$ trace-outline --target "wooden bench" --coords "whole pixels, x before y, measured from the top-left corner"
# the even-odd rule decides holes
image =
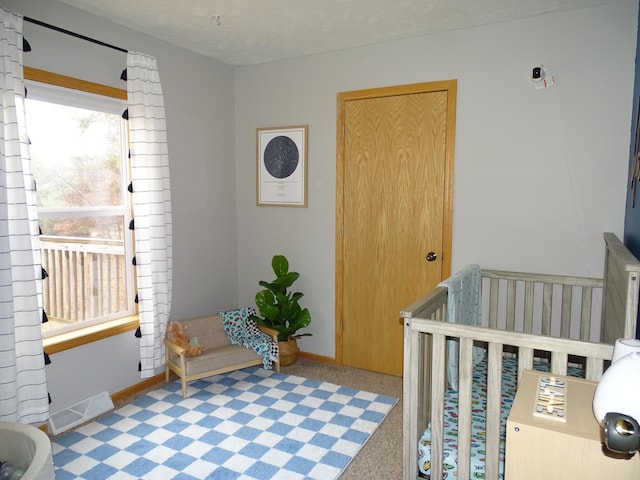
[[[219,374],[252,366],[263,364],[263,358],[251,349],[232,344],[223,328],[223,318],[218,314],[211,315],[181,320],[179,322],[188,325],[188,335],[192,338],[197,337],[199,342],[204,348],[203,353],[198,356],[189,357],[185,355],[186,349],[181,347],[165,338],[166,354],[166,380],[169,381],[170,372],[174,372],[181,380],[183,398],[187,398],[186,388],[187,382]],[[260,329],[266,333],[277,343],[277,331],[259,326]],[[279,359],[272,365],[276,371],[280,371]]]

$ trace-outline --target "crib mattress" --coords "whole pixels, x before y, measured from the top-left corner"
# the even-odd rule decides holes
[[[487,362],[486,357],[474,367],[473,376],[472,391],[471,460],[471,478],[484,478],[485,464],[485,430],[487,383]],[[450,389],[445,393],[444,420],[443,471],[443,479],[452,479],[457,478],[457,444],[458,392]],[[510,354],[503,357],[501,405],[500,479],[504,477],[504,463],[506,422],[516,394],[517,364],[516,358]],[[430,467],[431,463],[430,448],[431,431],[429,425],[420,439],[418,447],[418,458],[420,477],[430,478]],[[541,371],[549,371],[549,366],[547,362],[534,362],[533,369]],[[581,376],[580,368],[572,367],[567,374],[575,376]]]

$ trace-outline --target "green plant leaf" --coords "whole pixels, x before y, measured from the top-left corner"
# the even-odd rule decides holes
[[[296,317],[296,321],[297,329],[305,328],[306,327],[310,324],[311,320],[311,316],[309,310],[306,308],[299,313],[300,314]]]
[[[273,294],[273,293],[268,290],[261,290],[256,294],[255,299],[259,312],[265,319],[269,319],[272,323],[276,321],[280,315],[280,309],[276,305],[276,299]]]
[[[261,290],[256,294],[255,299],[256,303],[259,308],[262,306],[272,306],[276,304],[276,299],[274,295],[271,291],[267,290]]]
[[[272,267],[273,271],[278,278],[286,274],[289,269],[289,265],[288,261],[284,255],[275,255],[272,260]]]

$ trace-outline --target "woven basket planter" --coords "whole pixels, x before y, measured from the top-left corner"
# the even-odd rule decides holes
[[[287,341],[278,341],[279,351],[280,366],[285,366],[292,365],[296,363],[298,357],[299,349],[297,345],[297,340],[294,338]]]

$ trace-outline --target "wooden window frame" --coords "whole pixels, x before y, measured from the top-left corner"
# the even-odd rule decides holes
[[[46,352],[52,354],[67,350],[137,329],[139,325],[138,313],[116,319],[66,332],[43,339],[43,345]],[[77,90],[110,97],[122,100],[127,100],[126,90],[87,81],[25,66],[23,70],[25,80],[31,81]]]

